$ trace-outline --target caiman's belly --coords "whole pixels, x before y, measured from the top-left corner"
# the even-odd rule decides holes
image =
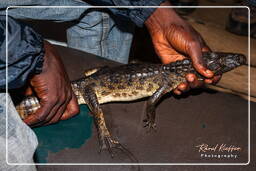
[[[154,84],[150,83],[152,84],[148,84],[145,86],[138,86],[130,87],[126,89],[115,89],[111,90],[102,88],[103,87],[99,88],[96,87],[95,90],[96,95],[100,104],[111,102],[120,101],[131,101],[139,99],[146,97],[152,96],[154,93],[159,87],[157,84]]]
[[[118,101],[131,101],[151,96],[155,93],[161,84],[161,79],[154,80],[154,77],[140,80],[137,78],[129,82],[125,79],[119,80],[115,83],[107,81],[107,79],[102,78],[102,80],[101,81],[97,80],[87,80],[88,86],[92,85],[91,86],[97,97],[99,104]],[[74,84],[72,85],[73,89],[76,95],[79,104],[86,104],[86,99],[85,101],[83,97],[80,89],[78,85]]]
[[[131,101],[136,100],[142,98],[151,96],[154,92],[140,91],[132,91],[122,92],[116,91],[118,92],[113,92],[107,95],[103,96],[102,97],[101,92],[96,92],[97,97],[100,104],[111,102],[120,101]]]
[[[108,103],[108,102],[123,101],[131,101],[146,97],[152,96],[156,90],[157,89],[152,89],[151,91],[143,90],[138,91],[134,90],[120,91],[114,91],[107,93],[105,92],[107,91],[97,90],[95,91],[99,104]],[[86,102],[82,96],[83,95],[79,92],[77,92],[76,94],[75,92],[78,102],[78,104],[86,104]]]

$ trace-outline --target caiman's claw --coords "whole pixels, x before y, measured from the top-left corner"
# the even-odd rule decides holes
[[[104,136],[106,137],[102,137],[102,139],[100,141],[100,153],[102,150],[106,150],[106,148],[109,152],[112,158],[114,157],[114,155],[112,149],[115,148],[122,148],[121,144],[117,141],[113,140],[110,136]]]
[[[99,152],[103,151],[101,150],[106,150],[106,148],[109,152],[112,158],[114,158],[114,154],[113,149],[118,149],[129,157],[133,162],[138,163],[138,161],[136,157],[127,149],[121,144],[119,142],[112,139],[111,136],[103,136],[105,137],[100,140],[100,150]]]
[[[146,119],[145,119],[142,121],[146,123],[145,124],[143,127],[147,127],[149,129],[147,131],[148,133],[152,131],[152,130],[156,131],[157,130],[156,127],[156,123],[154,121]]]

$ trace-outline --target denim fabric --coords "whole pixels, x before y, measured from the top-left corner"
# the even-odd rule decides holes
[[[68,21],[73,21],[77,23],[72,27],[67,30],[67,40],[68,46],[77,49],[97,55],[112,60],[122,63],[127,63],[128,61],[129,53],[132,40],[132,35],[134,27],[133,23],[126,20],[121,22],[125,25],[125,29],[119,28],[124,26],[117,25],[117,24],[113,19],[113,15],[109,15],[109,11],[107,12],[102,12],[102,10],[96,9],[91,9],[83,7],[84,8],[33,8],[9,9],[8,15],[18,19],[31,19],[48,20],[52,20],[57,22]],[[76,1],[70,0],[65,0],[64,5],[77,6],[86,5],[90,5],[83,2]],[[51,1],[46,1],[50,4],[42,3],[44,5],[49,5],[56,6],[60,5],[60,1],[53,1],[49,0]],[[117,20],[119,18],[114,18]]]
[[[8,126],[8,163],[33,163],[33,155],[36,148],[38,144],[36,136],[32,130],[21,120],[11,100],[9,95],[5,93],[0,93],[0,171],[35,171],[36,169],[34,165],[29,166],[11,165],[7,165],[6,160],[6,103],[6,97],[8,97]]]
[[[10,1],[6,0],[2,0],[0,4],[0,9],[2,8],[6,8],[7,6],[16,5],[23,5],[46,6],[79,6],[83,5],[86,6],[90,4],[94,5],[105,6],[158,6],[165,0],[109,0],[85,0],[86,2],[79,0],[25,0],[14,0]],[[119,9],[111,8],[113,9],[109,9],[115,16],[119,16],[123,19],[130,20],[139,26],[142,26],[144,22],[151,14],[155,9],[156,8],[125,8]],[[68,10],[71,12],[66,14],[62,19],[58,16],[51,16],[53,20],[58,20],[58,19],[67,21],[74,17],[78,13],[76,12],[72,13],[72,10]],[[39,14],[35,11],[35,19],[39,19],[39,18],[43,19],[48,18],[48,14],[52,14],[50,13],[52,12],[48,13],[48,9],[41,9],[40,16],[37,15]],[[26,15],[23,14],[21,9],[18,13],[20,15],[19,18],[21,17],[26,18]],[[80,9],[80,14],[81,14],[85,11],[81,9]],[[16,11],[14,15],[17,15]]]
[[[62,22],[63,21],[67,21],[78,20],[81,15],[88,9],[86,8],[76,8],[76,11],[72,8],[9,8],[8,10],[8,14],[14,18],[19,19],[26,19],[45,20],[49,20]],[[83,6],[90,5],[78,0],[46,0],[48,1],[42,0],[12,0],[11,2],[7,0],[2,0],[0,3],[0,8],[4,9],[8,6]],[[0,10],[0,14],[5,15],[5,10]]]
[[[77,24],[71,27],[67,31],[67,40],[68,46],[77,49],[84,51],[115,61],[126,64],[128,61],[129,53],[131,45],[133,35],[132,34],[134,27],[132,23],[127,22],[126,27],[126,32],[120,30],[120,29],[108,13],[104,12],[94,11],[92,10],[85,15]]]

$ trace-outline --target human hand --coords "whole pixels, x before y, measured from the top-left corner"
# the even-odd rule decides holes
[[[42,72],[33,76],[30,80],[30,87],[27,91],[27,95],[32,93],[32,89],[36,94],[39,99],[41,107],[33,114],[24,120],[25,123],[32,126],[37,126],[46,125],[58,122],[60,120],[64,120],[69,118],[73,116],[79,112],[79,108],[78,105],[77,100],[71,88],[70,82],[60,58],[57,52],[53,46],[49,43],[45,41],[44,43],[45,53],[43,67]]]
[[[214,76],[214,73],[206,68],[202,59],[202,52],[206,51],[210,51],[209,47],[208,47],[203,39],[197,31],[190,25],[177,15],[173,9],[167,8],[159,8],[154,11],[154,13],[146,20],[145,24],[148,29],[151,36],[154,47],[156,52],[160,58],[163,63],[165,64],[186,58],[185,55],[189,56],[191,58],[193,65],[198,72],[205,77],[204,83],[213,84],[217,83],[221,76]],[[179,95],[182,92],[188,91],[190,88],[194,88],[203,85],[203,81],[199,81],[195,74],[190,73],[186,75],[187,83],[181,83],[174,91],[174,93]],[[172,5],[167,1],[163,3],[162,2],[161,6]]]

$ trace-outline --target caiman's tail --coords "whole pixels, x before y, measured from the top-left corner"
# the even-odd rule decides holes
[[[32,96],[28,96],[23,100],[22,100],[20,104],[16,106],[16,109],[22,119],[24,119],[28,117],[28,115],[29,115],[36,112],[36,110],[40,108],[40,104],[38,99],[36,98],[38,97]]]

